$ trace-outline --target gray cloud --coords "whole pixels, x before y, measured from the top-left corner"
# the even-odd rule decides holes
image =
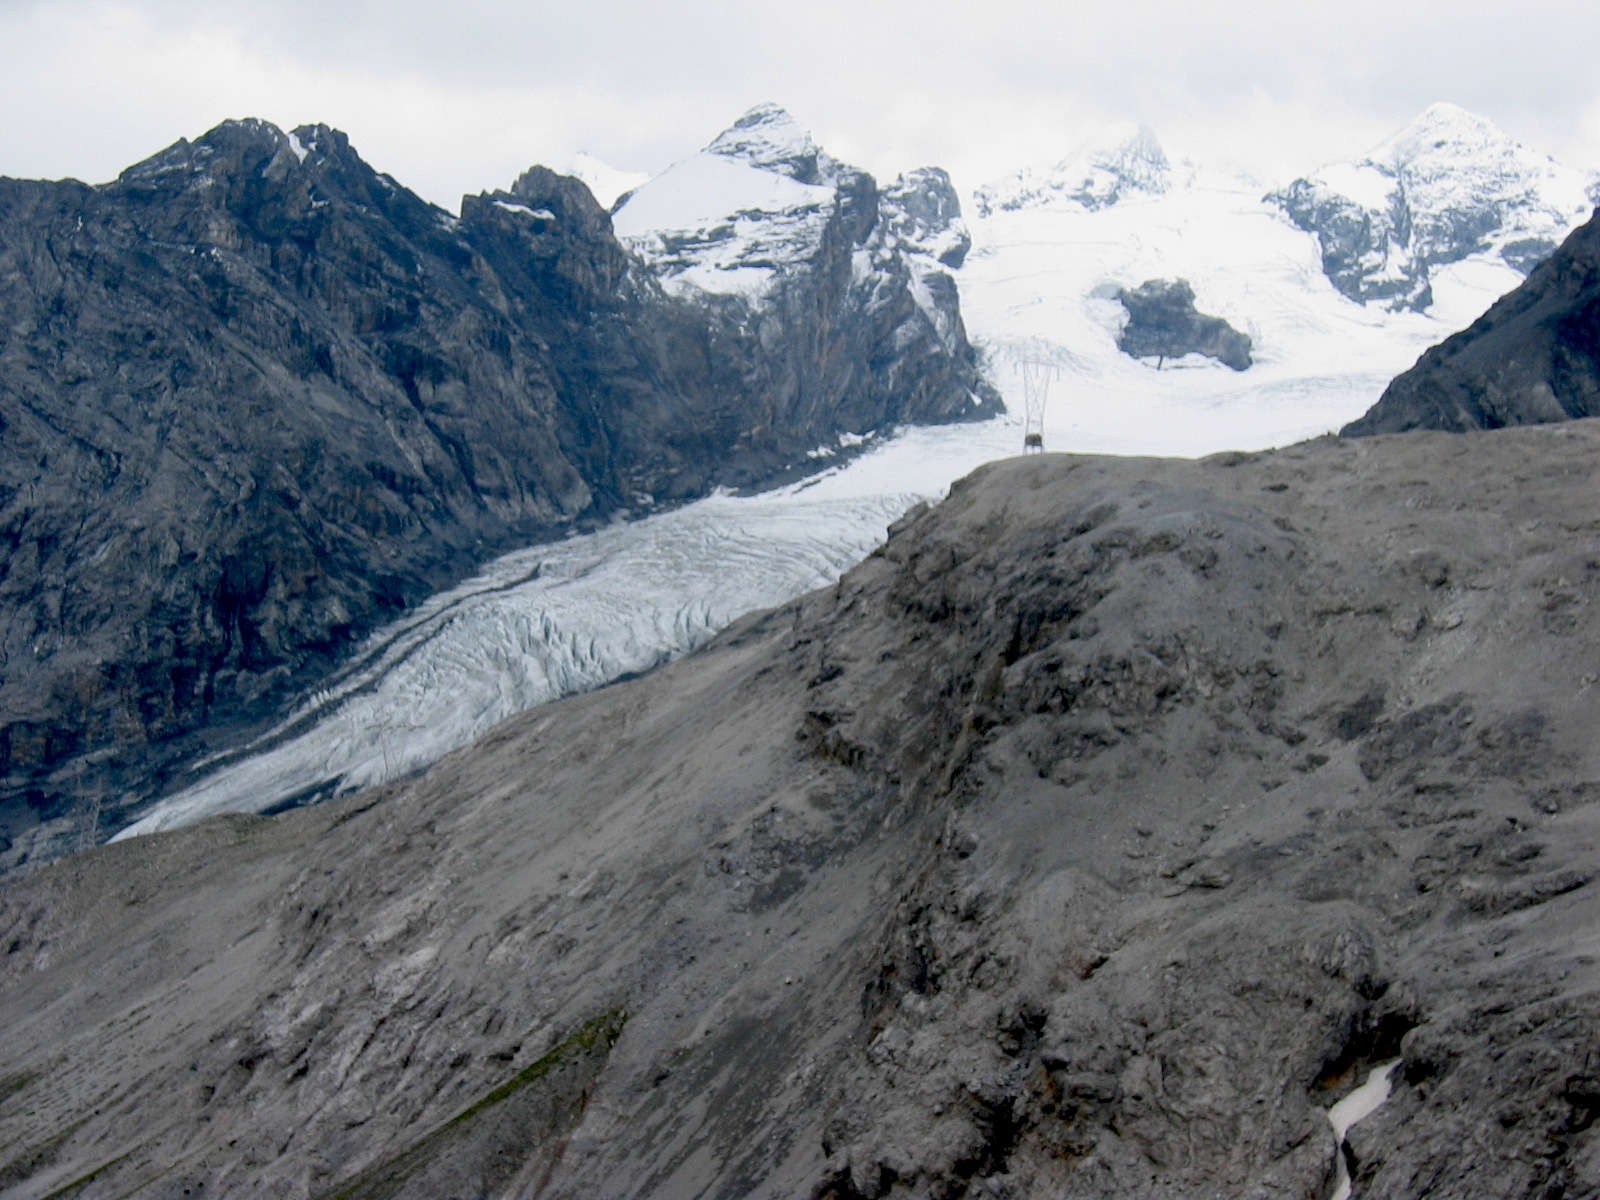
[[[1600,165],[1600,23],[1583,3],[1353,0],[1335,7],[1243,0],[1223,6],[1152,0],[1076,3],[819,0],[803,5],[713,0],[667,5],[622,0],[512,5],[465,0],[453,4],[216,0],[0,0],[0,102],[13,117],[0,132],[0,173],[107,177],[140,156],[231,115],[259,115],[285,124],[319,119],[345,128],[368,158],[432,198],[452,205],[461,193],[502,184],[535,159],[559,165],[582,148],[625,167],[656,169],[698,147],[750,103],[771,98],[787,105],[834,151],[884,174],[929,160],[946,164],[969,186],[1023,161],[1051,161],[1105,121],[1134,117],[1153,125],[1173,149],[1281,177],[1363,149],[1434,100],[1448,99],[1492,117],[1522,139],[1583,165]]]

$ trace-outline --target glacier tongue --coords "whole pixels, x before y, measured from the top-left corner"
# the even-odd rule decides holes
[[[938,499],[950,481],[1015,447],[1016,430],[1002,420],[979,425],[914,429],[842,467],[774,493],[745,498],[716,496],[671,512],[507,556],[373,636],[341,674],[272,732],[210,766],[201,782],[158,803],[116,837],[125,838],[183,825],[217,813],[264,811],[380,783],[428,765],[519,711],[643,671],[697,647],[743,613],[779,604],[834,580],[883,541],[886,527],[919,499]]]

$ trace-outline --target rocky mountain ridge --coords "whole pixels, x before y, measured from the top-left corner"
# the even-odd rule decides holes
[[[117,823],[216,742],[273,714],[338,661],[363,633],[503,549],[792,471],[817,446],[900,422],[958,420],[994,410],[956,323],[932,332],[901,264],[872,309],[856,303],[837,282],[851,242],[828,242],[826,263],[787,289],[785,310],[753,330],[738,315],[670,294],[614,237],[610,218],[581,183],[536,166],[507,191],[466,198],[459,218],[427,204],[362,161],[339,132],[315,125],[288,132],[247,120],[176,145],[103,186],[0,180],[0,522],[8,547],[0,593],[4,712],[0,720],[0,862],[43,858]],[[855,217],[862,237],[877,223],[870,204]]]
[[[92,851],[0,888],[1,1186],[21,1200],[242,1193],[295,1197],[652,1196],[869,1198],[1315,1196],[1333,1191],[1339,1154],[1328,1107],[1393,1059],[1392,1094],[1347,1136],[1355,1195],[1404,1198],[1586,1195],[1600,1187],[1600,960],[1594,946],[1600,778],[1591,665],[1600,590],[1596,421],[1549,428],[1316,443],[1195,462],[1043,455],[986,466],[936,508],[912,514],[841,584],[742,622],[705,650],[643,678],[521,715],[418,780],[273,818],[228,818]]]
[[[1599,214],[1569,236],[1559,249],[1535,268],[1527,280],[1466,329],[1427,351],[1411,369],[1394,379],[1366,415],[1344,428],[1344,436],[1365,436],[1419,429],[1459,431],[1564,421],[1600,415],[1600,218]]]

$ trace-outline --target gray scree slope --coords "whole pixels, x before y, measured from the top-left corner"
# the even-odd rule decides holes
[[[522,715],[413,782],[274,818],[229,818],[72,857],[0,891],[0,1181],[8,1196],[618,1197],[1319,1196],[1332,1186],[1335,1147],[1324,1110],[1378,1062],[1399,1055],[1393,1098],[1351,1133],[1356,1195],[1367,1197],[1591,1196],[1600,1185],[1600,890],[1594,887],[1600,791],[1598,424],[1551,428],[1339,442],[1192,462],[1043,456],[985,467],[833,588],[744,621],[700,653],[642,679]]]

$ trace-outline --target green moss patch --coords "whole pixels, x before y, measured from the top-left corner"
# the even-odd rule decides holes
[[[556,1136],[573,1124],[582,1107],[582,1090],[599,1070],[622,1031],[628,1017],[620,1008],[591,1020],[544,1055],[401,1153],[371,1168],[324,1196],[322,1200],[383,1200],[400,1195],[405,1187],[445,1159],[458,1160],[452,1169],[498,1175],[512,1169],[539,1147],[526,1145],[530,1123],[515,1121],[523,1145],[507,1145],[502,1132],[485,1128],[513,1099],[538,1099],[528,1090],[548,1081],[553,1085],[537,1091],[548,1094],[548,1110],[530,1124]],[[576,1074],[565,1089],[553,1086],[555,1077],[587,1062],[589,1069]],[[564,1090],[574,1093],[568,1098],[559,1094]]]

